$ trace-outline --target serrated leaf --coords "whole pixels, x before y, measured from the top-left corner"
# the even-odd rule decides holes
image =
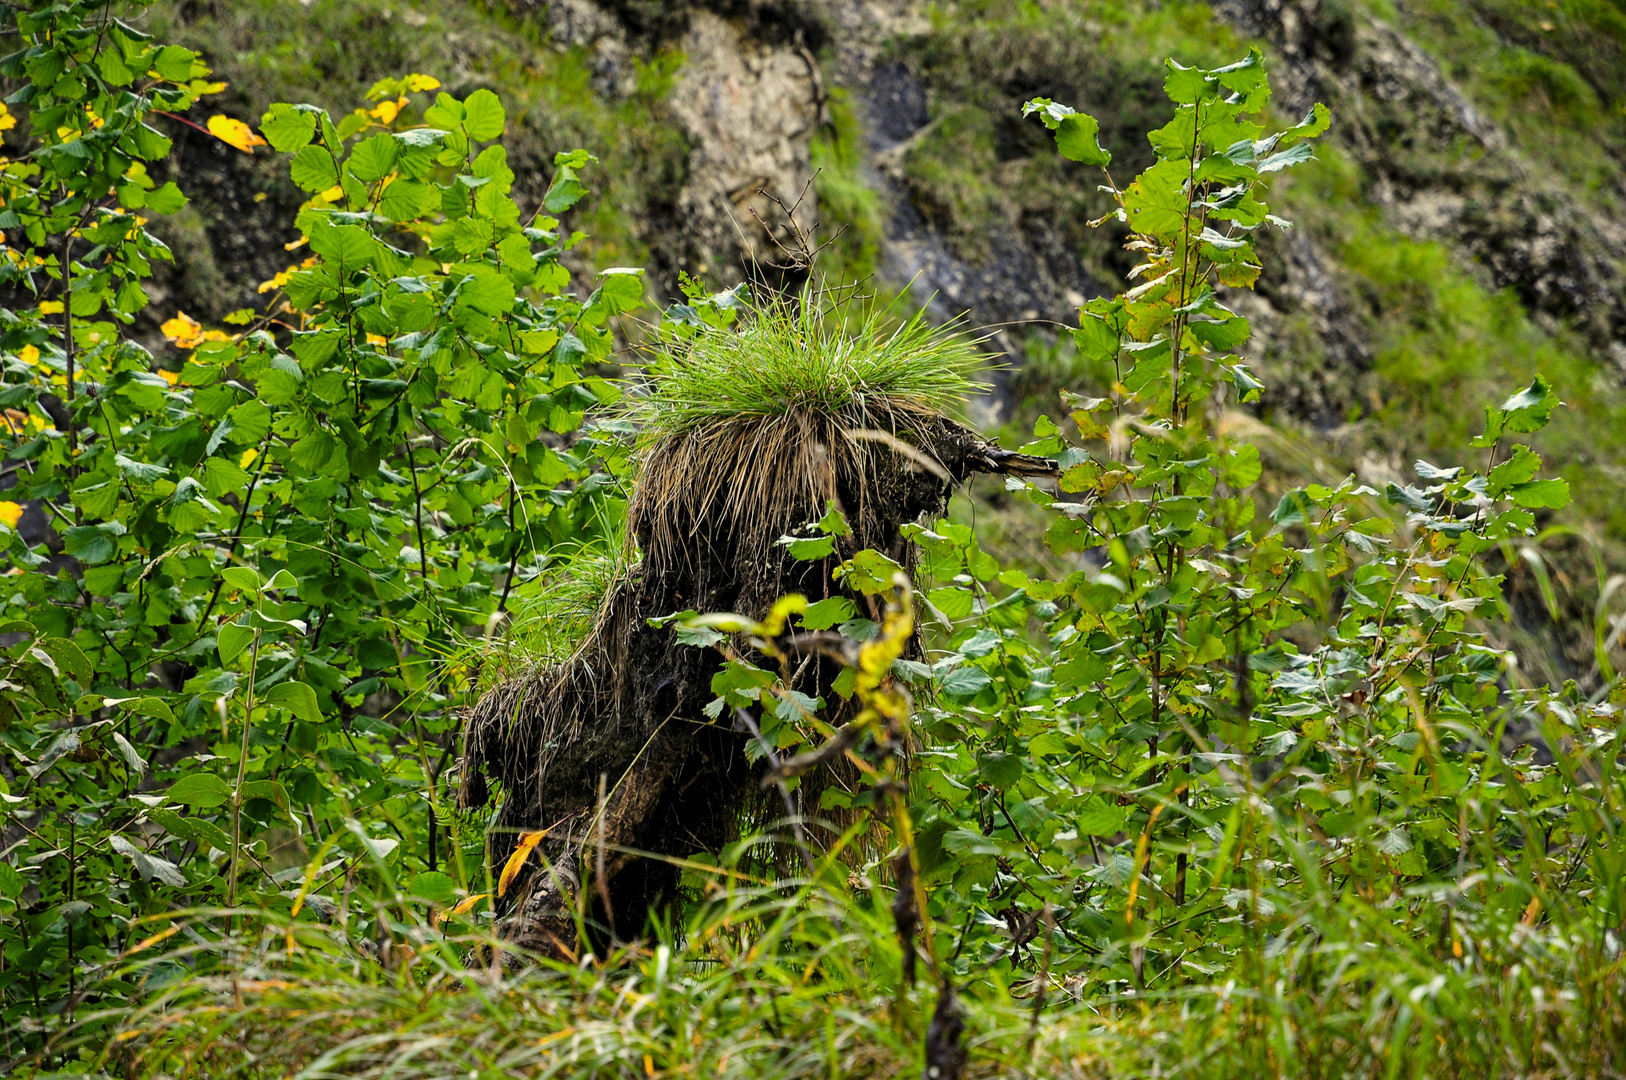
[[[285,103],[275,103],[261,118],[261,132],[273,149],[281,153],[295,153],[306,147],[314,137],[317,119],[311,112],[298,109],[293,105]]]
[[[1558,509],[1567,505],[1570,500],[1570,487],[1567,481],[1557,478],[1549,478],[1514,485],[1508,492],[1509,497],[1517,505],[1529,508],[1541,508]]]
[[[1111,163],[1111,154],[1100,146],[1098,138],[1099,125],[1095,117],[1081,113],[1075,113],[1061,120],[1054,131],[1058,149],[1063,156],[1070,160],[1089,165],[1105,166]]]
[[[477,141],[484,141],[498,138],[504,133],[506,122],[505,111],[499,98],[491,90],[479,89],[472,94],[463,102],[464,114],[463,124],[470,138]]]
[[[290,167],[290,176],[295,185],[307,192],[314,193],[328,190],[338,184],[338,171],[332,154],[324,147],[313,144],[304,147],[296,153]]]
[[[855,616],[856,608],[852,601],[845,597],[833,596],[809,605],[799,616],[801,624],[805,629],[816,631],[824,631],[847,621]]]
[[[114,539],[109,533],[94,525],[71,526],[62,533],[65,552],[87,565],[96,565],[112,559],[116,549]]]
[[[352,149],[346,163],[346,167],[352,176],[366,184],[371,184],[387,175],[395,165],[399,149],[398,141],[390,133],[380,133],[362,141]]]
[[[931,590],[927,595],[928,601],[948,619],[955,620],[966,618],[973,610],[975,598],[970,590],[955,586],[950,586]]]
[[[1010,788],[1020,779],[1025,770],[1023,759],[1017,755],[1001,752],[989,752],[978,756],[978,778],[998,789],[1003,790]]]
[[[974,665],[963,665],[952,670],[942,677],[939,684],[941,691],[949,696],[957,698],[971,698],[991,684],[991,679],[987,672]]]

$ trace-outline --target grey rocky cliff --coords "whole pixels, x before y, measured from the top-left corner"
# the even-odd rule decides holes
[[[1620,375],[1626,375],[1626,229],[1619,220],[1584,204],[1512,145],[1508,137],[1450,82],[1435,59],[1386,22],[1354,16],[1344,5],[1321,0],[1215,0],[1215,10],[1239,29],[1271,42],[1277,102],[1300,113],[1319,100],[1337,110],[1336,139],[1362,167],[1369,183],[1365,194],[1407,236],[1446,242],[1494,288],[1512,288],[1526,308],[1552,325],[1562,322],[1581,328],[1593,350],[1608,356]]]
[[[839,95],[858,122],[859,178],[880,203],[877,274],[893,287],[906,283],[943,318],[964,314],[1014,358],[1035,328],[1051,334],[1072,322],[1079,302],[1112,289],[1124,269],[1113,238],[1082,228],[1093,178],[1055,166],[1050,188],[1032,182],[1054,151],[1018,114],[1022,99],[1043,93],[1096,111],[1131,172],[1161,105],[1158,72],[1124,66],[1095,47],[1091,8],[1056,5],[1076,26],[1038,46],[983,37],[975,19],[930,21],[926,4],[902,0],[506,0],[507,13],[547,48],[587,55],[594,94],[607,103],[632,99],[651,63],[682,56],[653,111],[670,138],[630,182],[643,201],[616,205],[646,252],[654,300],[674,299],[681,271],[724,285],[754,274],[794,282],[800,273],[786,253],[797,230],[812,234],[822,215],[812,181],[814,141],[831,120],[831,95]],[[1294,113],[1321,99],[1336,112],[1331,139],[1360,171],[1364,199],[1401,235],[1444,243],[1487,288],[1510,289],[1547,328],[1575,327],[1601,370],[1626,375],[1626,232],[1606,204],[1626,201],[1626,192],[1604,192],[1601,204],[1554,180],[1452,83],[1431,53],[1344,0],[1213,0],[1215,13],[1242,34],[1267,42],[1282,113]],[[1339,238],[1307,226],[1270,237],[1259,287],[1231,299],[1253,319],[1273,409],[1331,429],[1373,395],[1373,330],[1385,317],[1381,302],[1355,288],[1333,249]],[[190,131],[177,131],[182,177],[197,206],[166,227],[181,265],[156,281],[154,313],[183,308],[209,319],[258,300],[252,286],[283,269],[296,199],[271,156],[250,158]],[[984,207],[969,223],[921,178],[919,162],[969,89],[979,92],[998,148],[980,177]],[[532,113],[509,141],[522,201],[545,191],[552,155],[570,136]],[[450,42],[453,88],[482,84],[476,41]],[[953,50],[981,40],[977,70],[950,78]],[[240,112],[255,115],[264,103],[244,100]],[[764,190],[795,210],[793,222]]]

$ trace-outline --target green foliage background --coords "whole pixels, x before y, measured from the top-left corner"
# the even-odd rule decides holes
[[[842,566],[849,583],[892,603],[886,624],[846,621],[871,791],[829,794],[828,809],[880,810],[805,878],[759,882],[748,846],[691,861],[678,925],[538,982],[470,972],[490,909],[481,819],[449,808],[459,709],[509,663],[510,624],[588,549],[616,536],[632,470],[624,425],[603,418],[623,389],[605,366],[646,297],[639,261],[681,146],[659,105],[679,57],[654,55],[620,105],[594,98],[581,52],[541,50],[519,22],[452,4],[401,36],[380,7],[238,5],[170,26],[206,51],[161,44],[91,3],[16,15],[27,48],[0,61],[28,148],[4,166],[8,304],[0,333],[13,495],[51,513],[60,553],[8,529],[0,934],[7,1061],[34,1070],[280,1074],[326,1053],[366,1071],[427,1052],[394,1034],[372,1053],[409,1000],[436,1037],[425,1072],[497,1068],[813,1075],[889,1072],[914,1055],[942,981],[965,988],[973,1039],[989,1067],[1056,1073],[1179,1067],[1202,1074],[1591,1074],[1619,1064],[1621,889],[1617,653],[1604,539],[1589,597],[1584,685],[1528,677],[1485,627],[1510,611],[1506,571],[1526,566],[1556,615],[1550,548],[1619,511],[1588,455],[1611,454],[1616,399],[1572,329],[1540,325],[1430,245],[1401,241],[1361,204],[1358,172],[1335,151],[1307,152],[1329,119],[1319,108],[1296,127],[1268,113],[1263,57],[1212,31],[1205,8],[1101,6],[1106,54],[1150,91],[1123,115],[1095,117],[1037,98],[1027,137],[1062,151],[1030,158],[1016,198],[1045,201],[1131,290],[1089,302],[1062,343],[1040,342],[1023,450],[1059,461],[1060,492],[1012,480],[990,531],[949,519],[913,529],[924,567],[912,586],[873,551]],[[1293,458],[1308,438],[1227,421],[1268,388],[1242,352],[1250,330],[1212,286],[1251,287],[1272,252],[1265,197],[1326,233],[1375,297],[1376,395],[1364,436],[1429,456],[1381,491]],[[289,214],[296,259],[259,307],[163,328],[177,352],[155,358],[145,282],[169,254],[152,219],[197,232],[158,123],[209,95],[215,54],[232,56],[227,105],[251,101],[268,149],[229,165]],[[1007,198],[984,169],[1020,108],[969,78],[904,168],[968,251]],[[790,603],[763,625],[697,621],[694,644],[725,647],[719,704],[758,712],[764,755],[806,749],[831,733],[774,668]],[[938,12],[923,55],[937,87],[1003,51],[1082,48],[1070,13],[1028,6]],[[1611,100],[1574,40],[1573,65],[1500,47],[1479,88],[1587,119]],[[880,217],[853,155],[854,119],[836,100],[821,194],[853,230],[832,253],[840,273],[874,266]],[[664,334],[725,335],[745,296],[687,283]],[[1116,205],[1140,242],[1134,271],[1082,222]],[[1598,167],[1539,125],[1561,183],[1590,184]],[[909,893],[914,878],[928,986],[910,987],[914,936],[893,931]],[[471,1038],[468,1002],[489,990],[502,1035]],[[501,88],[435,93],[437,66]],[[1565,17],[1613,34],[1612,7],[1579,5]],[[899,659],[914,619],[928,631],[929,663]],[[1104,165],[1134,183],[1088,195]],[[1545,477],[1540,450],[1574,479]]]

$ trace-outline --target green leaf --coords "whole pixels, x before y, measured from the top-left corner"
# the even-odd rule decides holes
[[[152,67],[162,79],[175,82],[184,82],[191,78],[192,68],[196,55],[193,51],[177,45],[166,45],[158,50],[152,61]]]
[[[186,878],[175,864],[158,856],[146,852],[121,835],[115,834],[110,837],[110,846],[113,850],[130,858],[139,876],[147,880],[159,881],[177,888],[184,888],[188,883]]]
[[[48,771],[67,754],[78,749],[81,743],[80,731],[70,728],[59,732],[46,749],[26,771],[31,778],[37,779]]]
[[[115,731],[112,736],[117,750],[124,761],[130,773],[140,776],[146,773],[148,766],[147,762],[123,734]]]
[[[448,875],[435,871],[425,871],[414,875],[409,884],[409,889],[412,896],[440,907],[451,906],[457,899],[457,887],[455,881]]]
[[[13,900],[19,898],[26,887],[26,881],[20,873],[8,863],[0,862],[0,897]]]
[[[1112,836],[1124,831],[1128,816],[1128,808],[1109,803],[1095,795],[1090,799],[1074,819],[1076,829],[1083,835],[1102,837]]]
[[[1501,407],[1507,430],[1517,433],[1532,433],[1545,427],[1554,408],[1562,404],[1547,381],[1538,374],[1526,389],[1506,400]]]
[[[951,697],[965,699],[972,697],[991,684],[991,679],[987,672],[974,665],[962,665],[952,670],[942,677],[939,684],[941,691]]]
[[[643,284],[641,278],[644,270],[619,267],[602,270],[599,301],[611,315],[619,314],[639,308],[643,301]]]
[[[1171,58],[1164,62],[1168,72],[1165,78],[1165,92],[1172,101],[1182,105],[1193,105],[1206,94],[1211,94],[1215,80],[1207,73],[1195,67],[1186,67]]]
[[[949,620],[956,620],[965,618],[971,614],[974,606],[974,595],[969,589],[952,586],[931,590],[927,595],[928,601]]]
[[[347,167],[351,175],[364,183],[370,184],[385,177],[393,168],[397,157],[399,144],[391,134],[379,133],[357,144],[352,150],[347,162]]]
[[[569,209],[587,193],[587,189],[577,179],[576,155],[556,155],[556,163],[559,167],[544,198],[544,207],[549,214],[557,214]],[[577,151],[583,163],[588,159],[584,152]]]
[[[189,201],[173,181],[168,181],[156,189],[146,192],[144,198],[145,208],[159,215],[171,215],[182,209]]]
[[[217,632],[217,648],[224,666],[231,666],[234,662],[254,641],[255,631],[250,627],[235,623],[229,623],[220,627]]]
[[[397,178],[385,188],[379,200],[378,211],[393,222],[407,222],[418,218],[439,204],[439,191],[431,185],[415,179]]]
[[[94,676],[94,668],[83,652],[70,639],[59,637],[47,637],[38,644],[55,661],[57,668],[83,686],[88,685]]]
[[[826,557],[834,553],[835,537],[824,535],[809,538],[786,535],[781,537],[776,541],[776,545],[786,547],[792,558],[802,561],[815,561]]]
[[[1331,113],[1324,104],[1316,103],[1311,110],[1299,124],[1282,132],[1280,137],[1283,141],[1292,138],[1311,138],[1319,136],[1329,129],[1331,122]]]
[[[802,627],[812,631],[824,631],[849,620],[856,615],[856,608],[852,601],[845,597],[833,596],[809,605],[799,616]]]
[[[473,273],[463,281],[457,292],[457,306],[470,308],[485,315],[500,315],[512,310],[516,293],[512,281],[504,275],[492,272]]]
[[[1183,228],[1188,207],[1188,201],[1184,189],[1189,169],[1187,163],[1181,160],[1169,160],[1159,162],[1141,174],[1125,191],[1124,204],[1131,230],[1164,239],[1173,239]]]
[[[1514,485],[1508,493],[1514,504],[1529,508],[1544,508],[1557,509],[1567,505],[1570,500],[1570,486],[1564,479],[1552,478]]]
[[[498,138],[504,133],[506,122],[505,111],[498,96],[487,89],[479,89],[469,96],[463,104],[465,112],[464,126],[470,138],[477,141],[484,141]]]
[[[1111,154],[1100,146],[1098,139],[1098,122],[1095,117],[1080,113],[1075,113],[1061,121],[1056,128],[1055,135],[1058,148],[1062,155],[1070,160],[1090,165],[1105,166],[1111,163]]]
[[[1237,489],[1246,488],[1256,483],[1262,477],[1262,462],[1258,448],[1250,443],[1235,448],[1222,459],[1221,469],[1226,483]]]
[[[318,429],[309,433],[300,439],[292,446],[290,451],[293,462],[305,469],[313,472],[325,467],[332,458],[337,446],[336,440],[325,430]]]
[[[87,565],[96,565],[112,559],[116,549],[113,537],[100,527],[92,525],[71,526],[62,533],[65,552]]]
[[[175,719],[173,713],[168,704],[159,698],[147,696],[118,701],[119,707],[132,714],[168,721]]]
[[[232,566],[221,570],[221,576],[229,588],[257,595],[262,587],[262,578],[254,568],[239,566]]]
[[[240,790],[241,797],[245,802],[250,799],[265,799],[272,802],[281,809],[287,810],[289,804],[286,791],[282,784],[269,780],[255,780],[242,783]]]
[[[302,682],[292,681],[276,684],[262,697],[266,703],[284,708],[300,719],[311,723],[320,724],[323,718],[320,710],[316,693],[310,686]]]
[[[333,155],[325,148],[319,145],[307,145],[296,154],[291,165],[290,175],[293,182],[304,191],[315,193],[327,190],[338,184],[338,174]]]
[[[897,575],[904,574],[902,566],[883,554],[872,549],[865,549],[837,567],[833,574],[848,586],[866,594],[887,592],[895,588]]]
[[[369,231],[357,225],[332,225],[324,222],[313,224],[309,232],[311,249],[328,260],[340,264],[343,273],[352,271],[370,263],[377,253],[377,242]]]
[[[231,460],[220,457],[213,457],[206,460],[204,471],[204,485],[209,494],[217,498],[239,491],[246,485],[249,479],[249,473]]]
[[[115,454],[115,464],[125,478],[138,483],[150,483],[162,477],[170,472],[169,467],[139,462],[131,459],[122,454]]]
[[[231,790],[222,778],[209,773],[192,773],[177,781],[165,794],[166,801],[180,803],[197,808],[209,808],[224,804],[231,799]]]
[[[1000,790],[1008,789],[1019,781],[1024,771],[1024,763],[1022,758],[1016,755],[1002,752],[990,752],[979,755],[977,772],[979,779]]]
[[[261,132],[273,149],[280,153],[294,153],[306,147],[314,138],[316,119],[312,112],[300,109],[288,103],[275,103],[262,117]]]

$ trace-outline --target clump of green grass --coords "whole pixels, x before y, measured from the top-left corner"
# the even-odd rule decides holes
[[[618,533],[612,531],[599,546],[585,547],[551,564],[546,570],[513,589],[512,626],[504,638],[502,655],[489,671],[494,680],[542,665],[565,661],[590,634],[606,597],[627,571],[627,558]]]
[[[974,376],[983,362],[975,340],[953,325],[933,326],[921,310],[900,323],[888,308],[854,315],[821,308],[811,287],[794,302],[770,302],[749,314],[738,330],[707,330],[665,354],[646,370],[644,392],[632,397],[629,410],[650,439],[682,434],[719,421],[780,416],[798,410],[829,417],[872,403],[905,403],[923,409],[947,411],[964,402],[975,390]]]

